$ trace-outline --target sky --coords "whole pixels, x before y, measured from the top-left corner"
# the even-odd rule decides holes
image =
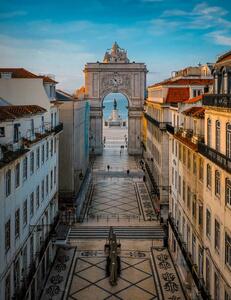
[[[60,85],[56,87],[72,92],[84,84],[83,70],[85,63],[90,62],[102,61],[106,50],[116,41],[123,48],[127,50],[130,61],[145,62],[149,71],[147,79],[148,84],[160,81],[170,76],[171,72],[191,65],[216,61],[217,56],[231,49],[231,0],[208,0],[204,2],[196,0],[110,0],[87,0],[83,1],[75,0],[45,0],[34,1],[28,0],[0,0],[0,67],[23,67],[37,74],[53,74]]]

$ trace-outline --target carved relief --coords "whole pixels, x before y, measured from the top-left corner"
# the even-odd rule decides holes
[[[129,73],[125,74],[121,74],[116,72],[112,73],[108,73],[103,76],[101,80],[101,87],[100,85],[101,94],[104,94],[106,90],[109,90],[117,92],[119,91],[126,90],[130,95],[131,85],[131,77]]]

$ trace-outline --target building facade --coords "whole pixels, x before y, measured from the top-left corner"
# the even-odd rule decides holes
[[[60,119],[64,126],[63,132],[60,136],[60,151],[59,155],[60,167],[62,171],[59,175],[59,179],[60,203],[66,205],[75,206],[78,211],[80,211],[84,201],[81,197],[81,203],[79,203],[80,199],[77,199],[82,186],[82,188],[87,186],[88,178],[90,176],[89,161],[89,131],[90,109],[89,102],[83,98],[77,98],[57,89],[56,94],[56,99],[63,103],[60,106]]]
[[[63,128],[59,121],[58,106],[54,100],[53,91],[56,82],[49,78],[37,76],[23,69],[0,69],[1,76],[0,81],[2,104],[0,108],[0,235],[1,239],[0,248],[0,298],[5,300],[12,299],[38,299],[45,280],[56,253],[56,247],[53,240],[58,219],[58,164],[59,134]]]
[[[173,123],[175,127],[180,127],[180,122],[177,104],[199,95],[209,90],[212,83],[212,79],[210,70],[210,66],[206,66],[194,67],[189,67],[175,73],[174,77],[153,85],[148,88],[148,97],[146,103],[144,116],[146,120],[147,133],[146,136],[146,142],[144,155],[147,172],[148,172],[150,181],[150,190],[153,196],[153,201],[156,208],[160,213],[161,218],[166,221],[168,217],[169,203],[169,194],[171,190],[171,184],[169,180],[169,166],[171,162],[169,159],[169,151],[170,147],[167,129],[168,124]],[[206,69],[207,70],[206,77],[204,74]],[[171,112],[175,110],[175,114]]]
[[[230,146],[229,137],[231,80],[229,70],[231,63],[231,55],[228,53],[219,58],[212,71],[214,78],[214,83],[212,91],[199,97],[184,102],[178,110],[180,122],[183,126],[179,128],[175,126],[168,126],[172,148],[169,153],[171,167],[169,171],[172,185],[172,193],[170,199],[169,238],[169,247],[180,271],[191,299],[222,299],[229,300],[231,296],[230,284],[231,280],[230,263],[230,230],[231,226],[230,219],[230,157],[229,152]]]

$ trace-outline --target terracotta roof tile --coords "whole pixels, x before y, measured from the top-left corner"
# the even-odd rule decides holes
[[[57,83],[56,81],[51,78],[47,76],[39,75],[34,74],[23,68],[0,68],[0,74],[3,73],[12,73],[12,78],[42,78],[44,83]]]
[[[1,106],[0,109],[0,121],[2,121],[20,118],[21,117],[34,115],[39,113],[43,113],[47,110],[37,105],[12,105],[10,106]]]
[[[187,116],[191,116],[197,118],[204,118],[204,116],[205,108],[201,107],[192,107],[182,112],[184,114]]]
[[[188,78],[180,78],[175,80],[172,78],[173,79],[168,79],[158,83],[154,84],[148,87],[154,87],[166,85],[212,85],[213,83],[213,79],[202,79],[194,78],[196,79]]]
[[[168,89],[168,93],[166,98],[166,102],[169,103],[175,103],[182,102],[188,99],[189,97],[189,88],[185,88],[183,87],[181,88],[170,88]]]
[[[202,94],[196,97],[192,98],[191,98],[183,102],[186,103],[194,103],[198,102],[202,100],[202,96],[204,96]]]

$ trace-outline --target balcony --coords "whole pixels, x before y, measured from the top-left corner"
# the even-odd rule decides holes
[[[231,94],[205,94],[207,95],[203,95],[202,101],[203,105],[208,106],[218,107],[231,108]]]
[[[166,124],[166,128],[167,132],[168,132],[173,135],[174,135],[175,131],[175,128],[170,124]]]
[[[204,284],[204,283],[203,279],[200,278],[198,273],[197,272],[194,264],[193,263],[191,255],[188,251],[186,245],[186,244],[183,240],[180,233],[179,232],[174,218],[169,213],[168,223],[170,226],[173,232],[179,246],[181,250],[181,252],[187,264],[188,268],[191,273],[191,274],[196,286],[202,297],[202,299],[208,300],[211,299],[209,292]]]
[[[3,167],[8,164],[12,162],[20,157],[29,151],[29,150],[24,148],[22,144],[20,147],[13,147],[16,146],[12,144],[12,148],[9,144],[7,145],[1,145],[0,148],[1,146],[0,153],[1,151],[0,162],[0,168]]]
[[[55,135],[61,132],[62,130],[63,132],[63,123],[60,123],[54,127],[53,130],[55,134]]]
[[[144,113],[144,117],[155,126],[159,128],[161,130],[166,130],[166,125],[169,123],[167,122],[160,122],[155,119],[148,114],[146,113]]]
[[[199,153],[200,153],[216,164],[223,169],[230,173],[231,173],[231,159],[230,159],[226,156],[223,154],[222,154],[214,149],[211,148],[205,144],[201,142],[199,142],[198,145],[198,149]]]

